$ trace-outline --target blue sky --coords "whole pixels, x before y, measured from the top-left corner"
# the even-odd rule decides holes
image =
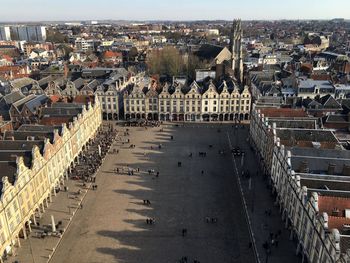
[[[350,19],[350,0],[233,0],[0,0],[0,21],[24,21],[55,20],[90,20],[113,19],[117,20],[121,19],[140,20],[186,20],[209,19],[222,19],[231,20],[235,18],[250,19],[327,19],[340,17]]]

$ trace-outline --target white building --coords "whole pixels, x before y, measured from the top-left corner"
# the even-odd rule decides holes
[[[148,87],[143,88],[137,85],[130,90],[124,93],[124,115],[125,119],[135,118],[139,119],[146,118],[150,120],[173,121],[233,121],[248,120],[250,116],[251,95],[247,86],[239,92],[238,86],[231,81],[228,85],[225,81],[217,88],[212,81],[209,83],[208,87],[202,88],[194,81],[188,88],[176,83],[173,87],[166,84],[156,92],[152,88]],[[147,102],[146,96],[152,90],[152,101],[158,101],[157,113],[155,106],[151,109],[146,104],[151,102],[149,97]]]

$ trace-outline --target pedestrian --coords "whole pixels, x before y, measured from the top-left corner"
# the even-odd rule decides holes
[[[116,170],[119,175],[119,168],[116,169]]]
[[[137,172],[140,172],[140,170],[141,169],[137,168]]]
[[[156,176],[157,177],[159,177],[159,171],[157,171]]]
[[[202,176],[204,174],[204,170],[202,170],[201,172]]]
[[[182,235],[184,238],[187,234],[187,229],[183,228],[182,231]]]
[[[80,208],[83,209],[83,205],[84,204],[80,203]]]

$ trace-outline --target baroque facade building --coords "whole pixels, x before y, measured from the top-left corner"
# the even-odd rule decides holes
[[[344,262],[350,262],[350,248],[349,244],[350,236],[347,230],[350,220],[346,213],[350,206],[350,197],[348,176],[350,175],[350,154],[341,145],[332,130],[319,129],[317,119],[309,116],[302,109],[274,108],[257,108],[253,105],[250,127],[250,139],[261,160],[262,171],[268,177],[276,203],[279,207],[286,228],[290,229],[290,238],[297,241],[296,253],[309,262],[323,262],[327,263]],[[327,210],[325,203],[329,202]]]
[[[59,78],[54,78],[51,76],[46,77],[38,81],[33,80],[33,82],[30,87],[26,86],[19,90],[25,95],[31,94],[40,95],[45,94],[49,96],[53,95],[62,96],[73,97],[81,95],[96,95],[100,102],[103,116],[104,119],[111,120],[118,120],[120,117],[120,109],[122,108],[123,98],[120,94],[129,86],[139,83],[145,72],[140,72],[132,74],[123,68],[115,68],[109,70],[114,72],[107,78],[97,78],[93,76],[94,72],[87,76],[80,77],[73,80],[65,77]],[[110,69],[100,69],[101,73]]]
[[[52,111],[61,114],[65,111],[76,112],[73,116],[61,115],[52,116],[44,115],[43,122],[52,123],[56,125],[25,125],[14,131],[5,132],[4,136],[0,143],[0,167],[2,174],[0,208],[0,255],[11,253],[14,246],[20,246],[20,237],[27,238],[27,231],[31,232],[31,225],[36,223],[36,216],[40,216],[56,193],[55,189],[61,185],[70,171],[75,165],[82,150],[86,148],[94,138],[102,122],[100,101],[96,97],[94,103],[58,103],[54,104]],[[68,121],[62,123],[63,118]]]
[[[136,85],[124,93],[124,116],[126,120],[133,119],[142,119],[166,121],[235,121],[248,120],[250,116],[251,95],[246,85],[243,90],[239,90],[237,84],[233,81],[228,82],[224,81],[216,86],[211,80],[206,87],[201,87],[194,81],[191,85],[185,86],[178,84],[173,85],[165,84],[161,89],[157,89],[149,87],[141,87]]]

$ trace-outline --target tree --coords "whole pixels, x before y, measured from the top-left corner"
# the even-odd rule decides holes
[[[208,62],[204,60],[201,60],[196,56],[192,54],[190,54],[188,58],[187,69],[187,74],[191,79],[195,79],[195,70],[198,69],[202,69],[207,68],[207,64]]]
[[[166,75],[171,77],[186,73],[186,68],[183,57],[177,49],[173,47],[166,47],[160,50],[153,50],[147,57],[147,61],[148,69],[150,74],[155,74]]]
[[[66,36],[61,33],[57,31],[52,30],[48,30],[47,32],[47,36],[46,40],[49,42],[58,43],[67,43],[68,41],[68,40],[67,36]]]
[[[128,61],[135,61],[135,60],[138,55],[138,51],[136,47],[132,47],[128,53]]]

